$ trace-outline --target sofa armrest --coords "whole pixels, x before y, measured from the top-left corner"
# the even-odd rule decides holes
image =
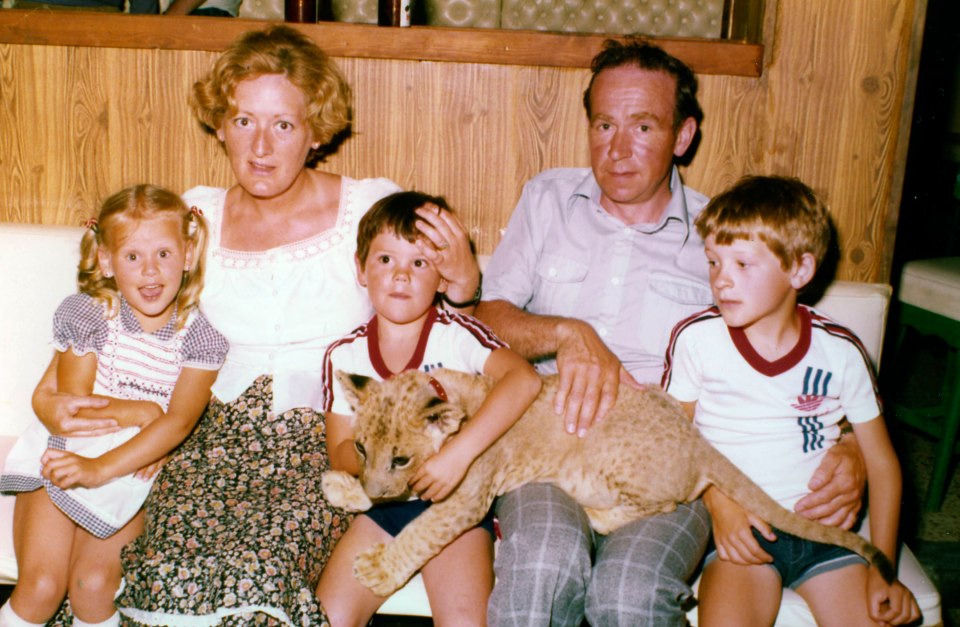
[[[13,541],[13,517],[15,501],[15,497],[11,495],[0,495],[0,585],[12,585],[16,583],[18,572],[15,556]],[[10,449],[17,440],[17,436],[0,436],[0,468],[2,466]]]

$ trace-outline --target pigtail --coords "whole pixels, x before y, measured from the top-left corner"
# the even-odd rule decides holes
[[[178,317],[177,324],[178,328],[183,328],[193,311],[199,307],[199,302],[204,283],[206,251],[209,231],[205,220],[202,216],[202,211],[195,207],[191,207],[184,220],[184,238],[188,245],[193,251],[192,263],[184,272],[181,288],[177,298]]]
[[[86,229],[81,239],[80,248],[80,260],[78,265],[77,282],[78,290],[100,301],[105,305],[107,318],[112,318],[119,312],[120,302],[118,289],[114,278],[105,276],[99,263],[99,250],[103,243],[102,230],[96,218],[92,218],[85,223]]]

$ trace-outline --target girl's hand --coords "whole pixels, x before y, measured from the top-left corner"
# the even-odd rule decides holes
[[[714,540],[720,559],[743,565],[771,563],[773,558],[762,549],[753,534],[752,529],[757,529],[766,540],[775,541],[777,537],[767,523],[725,496],[719,490],[710,489],[704,500],[712,516]]]
[[[466,302],[472,299],[479,284],[480,271],[467,232],[455,215],[432,204],[427,204],[415,210],[421,219],[417,224],[424,237],[417,240],[416,244],[421,252],[435,267],[448,284],[446,293],[453,302]]]
[[[164,456],[164,457],[136,471],[133,475],[137,478],[144,481],[149,481],[159,472],[168,460],[170,456]]]
[[[439,452],[425,461],[414,476],[411,483],[411,488],[419,495],[422,500],[439,501],[444,499],[459,485],[473,460],[465,457],[448,448],[442,448]]]
[[[898,625],[912,623],[918,620],[921,615],[917,602],[910,590],[898,581],[888,584],[884,581],[875,568],[870,568],[868,573],[867,586],[867,600],[869,617],[882,625]]]
[[[42,475],[49,480],[56,486],[62,489],[81,487],[93,488],[101,486],[111,479],[105,472],[97,458],[87,458],[66,451],[54,449],[47,449],[41,458],[42,468]]]

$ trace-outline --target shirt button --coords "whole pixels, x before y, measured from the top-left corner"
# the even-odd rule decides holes
[[[548,272],[549,276],[553,277],[557,276],[558,272],[556,268],[551,267]]]
[[[275,331],[279,331],[280,329],[280,325],[278,324],[273,326]]]
[[[615,277],[611,279],[611,283],[614,285],[620,285],[621,281],[622,280],[618,277]]]
[[[598,334],[602,337],[606,337],[608,334],[608,332],[606,328],[602,328],[598,330]]]

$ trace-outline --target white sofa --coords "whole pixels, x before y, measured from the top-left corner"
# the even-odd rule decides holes
[[[27,225],[0,223],[0,266],[4,279],[4,297],[0,312],[0,461],[4,458],[16,437],[31,419],[30,395],[52,355],[50,340],[52,314],[56,306],[66,295],[75,291],[75,273],[81,229],[72,227]],[[890,291],[889,286],[846,282],[836,282],[817,306],[857,332],[875,360],[879,361]],[[924,614],[923,625],[936,625],[941,623],[940,596],[908,548],[904,546],[900,560],[900,577],[916,595]],[[15,584],[17,572],[12,543],[13,497],[3,495],[0,499],[0,584]],[[381,614],[429,616],[429,607],[420,577],[416,577],[381,608]],[[814,625],[813,621],[802,599],[786,590],[777,626]],[[696,610],[690,613],[690,620],[696,625]]]

